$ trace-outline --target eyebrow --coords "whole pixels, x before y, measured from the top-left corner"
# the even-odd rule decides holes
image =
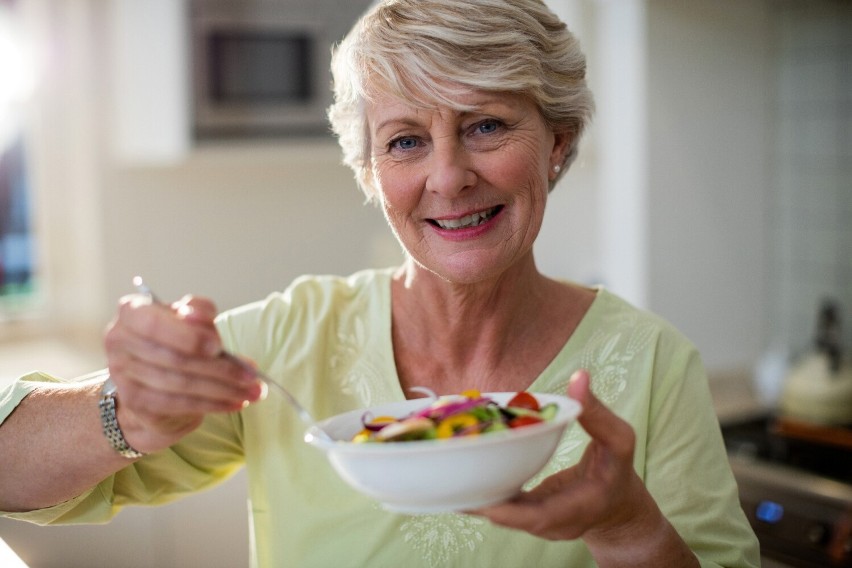
[[[380,132],[381,130],[389,126],[407,126],[412,127],[420,125],[420,122],[412,119],[407,118],[404,116],[400,117],[392,117],[385,120],[378,124],[375,129],[376,132]]]
[[[503,98],[495,95],[487,97],[482,100],[476,101],[472,109],[467,109],[461,110],[451,109],[456,116],[463,117],[480,112],[490,106],[498,105],[505,108],[514,109],[518,105],[509,103]],[[406,113],[405,115],[401,116],[387,118],[377,125],[375,131],[378,132],[389,125],[398,126],[406,126],[411,127],[420,126],[421,123],[415,119],[409,118],[410,114]]]

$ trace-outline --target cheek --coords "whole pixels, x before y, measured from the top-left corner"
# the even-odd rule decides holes
[[[517,152],[492,160],[488,169],[492,181],[499,186],[501,186],[523,198],[536,202],[546,195],[548,190],[547,164],[542,162],[541,158],[537,153],[529,151]]]
[[[420,193],[417,189],[416,182],[410,174],[404,171],[404,168],[394,167],[379,167],[374,170],[374,187],[376,196],[384,214],[386,220],[397,235],[402,231],[413,210],[417,207]]]
[[[530,144],[514,148],[515,152],[491,163],[491,180],[509,194],[513,195],[513,200],[517,206],[512,208],[519,226],[525,227],[524,232],[527,238],[534,240],[540,230],[549,193],[548,170],[548,162],[536,145]]]
[[[422,192],[420,188],[424,187],[413,169],[404,167],[398,164],[388,164],[374,169],[375,191],[384,208],[400,211],[409,211],[416,207]]]
[[[526,185],[538,185],[547,181],[549,162],[549,156],[546,150],[547,146],[546,137],[537,133],[531,132],[517,138],[505,147],[505,152],[501,152],[500,159],[495,161],[495,166],[503,170],[503,175],[510,176],[514,179],[525,178],[527,181]]]

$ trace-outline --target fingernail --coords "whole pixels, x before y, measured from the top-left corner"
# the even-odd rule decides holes
[[[257,400],[261,401],[266,399],[268,397],[269,389],[268,384],[258,378],[258,382],[260,386],[260,393]]]
[[[251,404],[265,399],[267,395],[268,390],[266,386],[262,381],[258,380],[257,384],[249,386],[246,399],[242,401],[242,407],[243,409],[247,407]]]

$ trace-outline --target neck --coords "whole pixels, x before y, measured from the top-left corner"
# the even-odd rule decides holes
[[[393,339],[398,371],[404,388],[417,385],[428,386],[440,393],[452,393],[464,388],[478,388],[482,390],[522,390],[539,374],[530,375],[529,361],[524,361],[525,353],[541,353],[541,335],[553,332],[549,313],[565,305],[567,287],[539,274],[531,255],[527,261],[520,263],[495,279],[462,284],[452,283],[408,261],[396,274],[393,291]],[[539,361],[534,366],[540,372],[543,363]],[[526,373],[519,372],[518,367],[526,367]]]

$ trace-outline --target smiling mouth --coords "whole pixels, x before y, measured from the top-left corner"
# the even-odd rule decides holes
[[[434,219],[429,221],[442,229],[453,230],[469,228],[478,226],[492,218],[499,212],[502,206],[495,206],[495,207],[456,219],[448,219],[440,220]]]

